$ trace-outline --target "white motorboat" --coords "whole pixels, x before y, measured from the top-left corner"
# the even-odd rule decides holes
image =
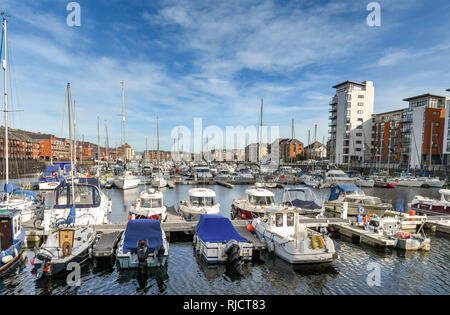
[[[44,210],[44,218],[43,223],[45,231],[49,231],[53,225],[67,218],[74,204],[76,208],[76,216],[74,226],[100,225],[108,223],[108,213],[111,212],[111,200],[103,192],[100,188],[98,179],[94,178],[81,178],[70,181],[60,184],[55,192],[55,201],[52,209]]]
[[[179,212],[186,220],[191,221],[195,221],[199,220],[201,214],[220,214],[220,204],[216,202],[216,194],[213,190],[205,188],[194,188],[189,190],[188,195],[188,200],[180,201]]]
[[[292,264],[328,263],[338,258],[335,248],[334,243],[331,238],[306,227],[306,224],[302,224],[298,211],[291,209],[278,209],[268,208],[264,216],[256,218],[251,222],[257,237],[266,243],[268,251],[273,253],[282,259]]]
[[[402,176],[394,178],[391,180],[397,184],[397,186],[408,187],[421,187],[424,183],[426,181],[422,180],[419,180],[418,178],[410,176]]]
[[[231,217],[233,218],[252,219],[263,215],[268,207],[272,207],[273,208],[277,207],[281,209],[283,207],[280,205],[276,205],[274,201],[274,193],[269,190],[262,188],[255,187],[257,188],[250,188],[246,190],[247,199],[241,198],[233,200],[231,208]]]
[[[134,205],[133,203],[129,212],[129,220],[140,219],[150,219],[162,221],[165,221],[167,217],[167,209],[163,203],[163,193],[154,189],[149,189],[140,193],[140,198],[135,201]]]
[[[161,175],[163,174],[158,174],[153,177],[151,182],[151,186],[155,188],[163,188],[167,186],[167,180]]]
[[[196,253],[202,257],[207,263],[228,263],[235,266],[240,262],[251,261],[253,252],[253,244],[243,237],[238,233],[229,219],[219,215],[210,215],[202,214],[196,228],[196,233],[194,236],[194,244]]]
[[[209,181],[213,179],[213,177],[208,166],[197,166],[195,167],[194,168],[194,180],[200,182],[204,182]]]
[[[161,228],[160,221],[154,220],[143,219],[139,220],[132,220],[128,221],[126,229],[122,235],[117,246],[116,255],[120,268],[124,269],[137,268],[165,267],[167,263],[169,252],[169,247],[164,230]]]
[[[371,188],[374,187],[375,182],[374,179],[373,179],[366,177],[357,177],[356,180],[356,185],[360,187],[367,187]]]
[[[422,186],[424,187],[441,188],[445,186],[446,182],[445,180],[441,180],[437,177],[433,178],[429,177],[421,177],[423,178],[419,178],[419,180],[424,180],[424,182]]]
[[[420,213],[423,213],[431,215],[450,215],[450,190],[446,189],[440,189],[439,192],[441,196],[440,200],[434,199],[428,197],[424,197],[420,195],[416,195],[413,199],[409,205],[410,208]]]
[[[114,184],[117,188],[125,190],[134,188],[138,187],[140,183],[140,179],[129,171],[125,171],[122,175],[117,176],[114,180]]]
[[[15,209],[21,211],[21,216],[22,222],[27,222],[32,220],[36,216],[37,212],[43,210],[44,206],[44,202],[41,195],[39,199],[34,192],[28,190],[24,190],[10,183],[5,184],[5,194],[0,202],[0,210]]]
[[[357,179],[349,177],[346,173],[341,170],[330,170],[325,174],[325,178],[324,183],[328,185],[340,185],[351,184],[355,184],[356,180]]]

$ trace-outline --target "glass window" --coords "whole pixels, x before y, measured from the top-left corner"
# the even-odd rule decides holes
[[[93,204],[93,196],[92,187],[79,185],[75,185],[74,188],[74,196],[75,200],[74,204],[77,205],[89,205]]]
[[[59,189],[59,193],[57,203],[59,205],[67,205],[67,187],[64,187]]]
[[[283,225],[283,214],[276,214],[276,226],[278,227],[282,227]]]
[[[287,216],[287,226],[294,226],[294,213],[288,213]]]

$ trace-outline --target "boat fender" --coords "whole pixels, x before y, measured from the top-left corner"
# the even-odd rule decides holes
[[[316,236],[312,237],[311,241],[311,245],[313,249],[316,249],[317,247],[317,240],[319,244],[319,248],[322,249],[324,248],[324,241],[322,237],[323,236]]]
[[[4,256],[1,261],[2,261],[3,264],[6,264],[13,260],[13,256],[9,255],[5,256]]]
[[[16,248],[14,248],[14,257],[17,257],[19,254]]]
[[[250,222],[247,226],[247,230],[251,233],[254,233],[255,231],[255,230],[252,224]]]
[[[72,251],[71,244],[67,241],[63,243],[62,247],[63,257],[66,257],[71,255],[71,249]]]

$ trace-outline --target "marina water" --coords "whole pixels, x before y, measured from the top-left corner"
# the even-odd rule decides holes
[[[431,235],[431,252],[406,252],[398,250],[379,250],[365,245],[355,244],[339,235],[332,235],[339,258],[329,265],[293,266],[264,252],[263,261],[245,265],[242,274],[237,274],[223,266],[208,266],[195,256],[191,242],[179,243],[171,241],[168,268],[151,270],[146,272],[119,270],[116,265],[96,266],[92,263],[83,266],[81,274],[81,287],[71,287],[66,284],[66,276],[38,279],[31,273],[32,267],[29,261],[34,255],[31,250],[25,251],[22,261],[14,268],[0,277],[0,295],[17,294],[119,294],[123,295],[146,294],[193,294],[197,295],[218,294],[401,294],[449,294],[450,237],[441,234]],[[146,187],[142,185],[138,188],[126,191],[113,189],[105,191],[112,199],[112,211],[109,216],[112,223],[125,223],[130,205]],[[368,194],[389,200],[395,205],[398,198],[405,199],[405,206],[418,194],[439,199],[438,189],[398,187],[394,189],[375,188],[362,189]],[[217,200],[221,205],[221,214],[228,217],[233,199],[245,197],[246,185],[236,185],[233,190],[220,186],[208,186],[217,193]],[[172,189],[165,189],[165,205],[178,207],[179,202],[187,198],[188,191],[192,186],[180,185]],[[371,267],[375,265],[380,269],[380,285],[369,285],[367,279],[371,277]],[[319,202],[324,202],[329,195],[329,189],[315,190]],[[45,193],[47,206],[53,202],[53,193]],[[276,200],[281,202],[282,190],[276,189]]]

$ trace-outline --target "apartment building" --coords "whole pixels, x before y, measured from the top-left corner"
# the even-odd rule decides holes
[[[372,81],[357,82],[351,81],[346,81],[332,87],[337,90],[335,95],[330,102],[329,131],[329,151],[330,161],[339,165],[351,163],[360,163],[370,159],[371,152],[372,130],[372,119],[374,104],[374,85]]]
[[[450,153],[450,121],[449,123],[450,117],[450,98],[447,97],[447,101],[445,114],[444,133],[443,151],[444,153],[444,161],[445,165],[446,165],[450,164],[450,158],[449,160],[448,156]],[[450,92],[450,88],[445,91]]]
[[[318,141],[315,141],[315,142],[305,147],[305,153],[308,159],[325,159],[327,156],[327,147],[323,144]]]
[[[402,121],[402,138],[405,145],[409,142],[409,150],[402,151],[402,163],[412,168],[420,168],[425,165],[441,164],[444,152],[444,135],[446,115],[446,103],[450,98],[448,97],[428,93],[404,99],[409,104],[408,108],[404,110]]]
[[[403,125],[401,121],[403,117],[404,109],[391,111],[373,115],[372,124],[372,156],[370,160],[374,163],[389,163],[398,164],[401,162],[402,144],[402,134],[401,130]],[[407,147],[409,151],[409,142]]]

